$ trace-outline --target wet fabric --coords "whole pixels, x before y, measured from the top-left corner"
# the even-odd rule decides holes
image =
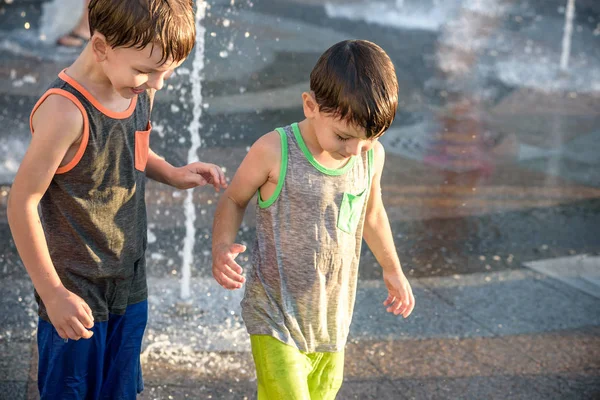
[[[334,400],[343,382],[344,356],[344,351],[334,352],[306,353],[300,351],[294,347],[287,345],[268,335],[251,335],[252,353],[256,367],[258,390],[258,400]]]
[[[127,111],[117,112],[106,109],[81,85],[68,75],[67,70],[60,73],[59,77],[33,109],[32,116],[49,95],[57,95],[67,98],[80,109],[84,122],[81,143],[73,160],[57,170],[40,202],[40,214],[51,259],[58,275],[66,288],[84,299],[91,309],[96,321],[107,321],[109,314],[123,314],[127,306],[147,299],[145,252],[147,244],[147,223],[145,199],[146,165],[149,150],[148,137],[150,133],[150,99],[146,91],[133,98]],[[36,292],[40,318],[49,321],[45,306]]]
[[[147,322],[148,312],[147,300],[128,306],[124,315],[110,315],[108,321],[95,323],[92,329],[94,333],[90,339],[70,340],[63,340],[50,323],[40,318],[38,325],[38,350],[39,354],[38,385],[41,400],[134,400],[144,387],[140,360],[142,340]]]
[[[252,265],[248,272],[244,298],[242,302],[242,316],[249,335],[269,335],[304,352],[340,352],[345,346],[353,313],[364,222],[371,182],[373,150],[352,158],[340,169],[328,169],[316,161],[304,142],[297,123],[277,130],[281,137],[282,159],[278,187],[270,199],[259,198],[257,209],[256,243],[254,248]]]

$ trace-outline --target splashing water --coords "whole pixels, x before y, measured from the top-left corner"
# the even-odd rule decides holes
[[[561,56],[560,67],[561,71],[567,71],[569,62],[571,47],[572,34],[573,28],[573,22],[575,10],[575,0],[568,0],[567,8],[565,14],[565,24],[564,33],[562,41],[562,52]]]
[[[192,94],[192,120],[189,126],[191,144],[188,153],[188,163],[197,162],[198,158],[197,152],[201,145],[200,130],[202,126],[200,122],[202,114],[202,78],[201,73],[204,67],[204,51],[205,43],[204,41],[205,29],[201,24],[206,14],[206,3],[203,1],[197,3],[196,20],[196,42],[192,69],[190,77]],[[184,209],[186,234],[184,240],[182,263],[181,294],[181,299],[185,301],[190,299],[190,281],[196,230],[194,225],[196,218],[196,212],[193,201],[193,190],[189,190],[184,201]]]
[[[424,2],[418,2],[414,5],[409,6],[404,0],[396,0],[394,4],[383,1],[374,1],[352,2],[348,4],[340,4],[337,2],[325,2],[325,11],[329,17],[338,18],[344,18],[357,21],[364,21],[371,23],[390,26],[398,28],[424,30],[429,31],[436,31],[447,21],[452,10],[455,6],[454,2],[447,1],[431,0]]]

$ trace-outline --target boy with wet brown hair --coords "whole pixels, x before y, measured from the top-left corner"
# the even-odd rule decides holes
[[[147,234],[145,183],[147,177],[181,189],[210,184],[217,189],[227,186],[222,171],[217,166],[200,162],[176,168],[149,149],[150,117],[155,92],[190,53],[195,43],[195,20],[192,0],[91,0],[89,7],[89,20],[92,37],[75,62],[62,72],[34,107],[30,120],[33,138],[16,176],[9,199],[8,218],[17,248],[34,285],[39,309],[38,340],[39,360],[38,385],[42,399],[134,399],[143,388],[140,360],[140,351],[148,314],[145,257]]]
[[[415,303],[411,287],[403,272],[397,255],[389,222],[381,197],[381,178],[385,156],[383,147],[377,140],[390,126],[395,116],[398,102],[398,85],[393,65],[387,54],[376,44],[362,40],[348,40],[334,45],[320,57],[310,76],[310,91],[302,94],[305,119],[262,136],[251,148],[217,207],[213,229],[213,274],[218,283],[229,289],[241,288],[246,280],[234,258],[246,248],[234,242],[248,202],[258,192],[256,211],[256,240],[242,303],[242,314],[250,339],[257,373],[258,399],[333,400],[343,381],[344,351],[354,308],[360,253],[363,237],[381,265],[388,295],[384,303],[388,312],[408,318]]]

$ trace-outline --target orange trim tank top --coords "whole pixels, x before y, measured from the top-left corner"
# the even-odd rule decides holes
[[[32,111],[31,120],[38,107],[51,95],[60,95],[72,101],[81,111],[84,121],[82,137],[77,151],[71,161],[58,169],[40,202],[41,219],[53,264],[64,286],[85,300],[92,310],[96,322],[107,321],[109,314],[123,315],[128,305],[140,302],[148,298],[145,265],[145,252],[147,244],[147,222],[145,200],[146,163],[148,158],[150,126],[150,98],[146,92],[133,98],[129,107],[121,113],[106,109],[82,86],[63,71],[37,103]],[[49,321],[44,304],[36,292],[40,318]]]

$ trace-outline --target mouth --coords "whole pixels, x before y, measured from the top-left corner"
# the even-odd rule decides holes
[[[138,95],[144,92],[145,90],[146,89],[131,88],[131,90],[133,93]]]

